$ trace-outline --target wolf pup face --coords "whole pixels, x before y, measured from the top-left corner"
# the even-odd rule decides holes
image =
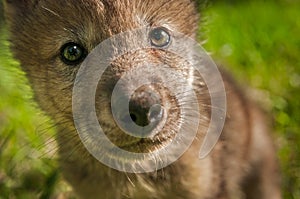
[[[222,72],[227,94],[228,110],[219,110],[228,114],[221,139],[206,159],[199,160],[199,149],[210,122],[212,103],[208,88],[201,74],[194,70],[193,64],[179,54],[167,50],[172,43],[177,32],[195,40],[199,16],[195,2],[191,0],[88,0],[5,0],[5,11],[9,26],[12,50],[26,74],[34,91],[36,99],[42,109],[53,118],[57,126],[57,140],[59,145],[60,163],[64,177],[73,186],[74,190],[81,198],[88,199],[100,198],[107,199],[136,198],[162,199],[177,198],[195,199],[222,198],[265,198],[280,199],[280,193],[274,149],[267,134],[268,129],[263,115],[259,109],[246,99],[229,76]],[[82,118],[86,123],[82,126],[84,135],[89,133],[92,111],[83,107],[79,110],[87,114],[79,118],[74,117],[74,106],[90,97],[94,104],[96,122],[100,124],[106,136],[112,144],[119,148],[136,154],[140,154],[164,150],[166,146],[172,142],[184,124],[192,124],[195,120],[199,121],[196,138],[190,148],[174,163],[162,169],[158,165],[155,172],[141,173],[128,173],[115,170],[104,165],[91,155],[80,139],[87,140],[101,157],[108,153],[96,149],[103,147],[96,136],[89,138],[78,134],[75,125]],[[97,83],[94,95],[73,96],[74,87],[81,82],[82,75],[88,78],[91,74],[90,84]],[[108,41],[113,43],[109,47],[108,55],[110,61],[103,73],[99,82],[91,77],[99,72],[97,66],[106,61],[97,55],[97,51],[105,53],[105,48],[100,47]],[[137,50],[130,50],[118,56],[114,56],[124,41],[128,46],[137,46],[140,42],[138,34],[142,34],[150,47]],[[122,122],[132,121],[144,130],[141,135],[116,122],[115,115]],[[113,100],[113,92],[119,81],[126,75],[130,81],[126,81],[119,88],[118,97]],[[114,111],[111,103],[122,104],[124,99],[128,99],[128,111],[119,108]],[[161,82],[170,82],[175,90],[180,91],[180,98],[170,89],[164,86]],[[92,62],[96,67],[79,75],[82,68]],[[146,84],[134,89],[131,87],[141,80],[154,83]],[[163,73],[161,67],[172,70],[180,76]],[[139,79],[128,77],[131,71],[139,71]],[[125,155],[119,158],[130,164],[129,157]],[[120,35],[125,35],[126,39],[115,42]],[[159,157],[157,162],[164,162],[166,157]],[[192,128],[185,128],[187,135]],[[111,157],[111,162],[115,161],[115,157]],[[214,84],[220,86],[221,81]],[[196,97],[192,97],[192,89]],[[185,42],[180,43],[185,47]],[[210,77],[218,75],[214,73]]]
[[[190,37],[195,38],[198,16],[194,7],[194,3],[188,0],[180,1],[136,1],[66,1],[62,2],[44,1],[28,1],[10,1],[6,3],[12,30],[13,49],[16,55],[21,62],[23,68],[26,72],[35,91],[35,95],[42,108],[52,116],[58,123],[63,122],[72,128],[73,124],[71,101],[73,85],[78,69],[88,54],[100,43],[113,36],[123,32],[145,27],[149,29],[149,38],[152,42],[153,47],[162,47],[170,42],[173,32],[181,32]],[[179,57],[163,50],[153,48],[140,52],[132,52],[115,59],[103,76],[97,90],[98,99],[96,99],[97,115],[101,124],[107,127],[107,135],[118,147],[127,146],[133,147],[132,143],[136,143],[132,150],[148,151],[162,144],[173,136],[170,132],[177,132],[179,110],[160,110],[152,116],[166,117],[166,122],[175,124],[160,132],[155,138],[143,141],[131,138],[120,130],[113,120],[110,109],[110,96],[115,83],[123,74],[142,62],[146,63],[165,64],[182,72],[186,77],[193,74],[190,67]],[[148,125],[151,118],[146,118],[151,114],[149,109],[156,104],[161,104],[165,107],[180,107],[177,101],[172,99],[170,92],[158,86],[140,88],[132,97],[130,104],[131,117],[139,126]],[[126,115],[122,115],[123,119],[126,120]],[[142,98],[148,102],[142,102]],[[163,96],[162,100],[158,96]],[[145,147],[147,145],[151,148]]]

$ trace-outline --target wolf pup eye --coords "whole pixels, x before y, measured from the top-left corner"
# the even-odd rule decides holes
[[[60,54],[63,62],[68,65],[76,65],[83,61],[84,59],[87,55],[87,51],[81,45],[71,42],[62,46]]]
[[[159,27],[150,31],[149,36],[150,41],[152,46],[160,48],[168,46],[171,40],[171,36],[170,35],[165,28],[161,27]]]

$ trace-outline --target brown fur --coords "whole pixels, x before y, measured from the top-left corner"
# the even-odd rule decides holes
[[[57,139],[59,146],[61,168],[65,178],[73,187],[75,192],[83,199],[97,198],[110,199],[136,198],[161,199],[177,198],[192,199],[234,199],[238,198],[261,199],[280,199],[279,180],[273,145],[268,135],[268,126],[263,114],[257,107],[247,100],[228,75],[223,74],[226,88],[228,105],[226,124],[221,138],[210,155],[201,161],[198,157],[199,147],[202,141],[203,134],[206,130],[209,116],[208,111],[202,116],[198,138],[194,142],[190,149],[177,161],[171,165],[154,173],[140,174],[129,174],[116,171],[103,165],[92,157],[83,146],[77,134],[73,123],[72,112],[72,92],[73,82],[78,68],[66,66],[60,59],[59,55],[61,46],[70,41],[77,42],[85,46],[89,52],[102,41],[116,34],[144,26],[168,26],[195,39],[199,17],[193,1],[189,0],[68,0],[6,0],[5,5],[6,16],[9,22],[11,35],[12,49],[27,75],[34,90],[36,99],[43,110],[47,112],[55,121],[58,128]],[[144,55],[134,53],[120,57],[112,65],[110,71],[106,72],[105,79],[96,91],[100,94],[109,91],[109,84],[113,84],[113,79],[117,78],[136,63],[142,61],[161,63],[163,52],[158,50],[154,52],[147,51]],[[114,130],[106,135],[116,143],[122,145],[122,140],[126,139],[117,128],[109,114],[109,101],[105,97],[96,103],[102,108],[97,110],[100,121]],[[180,58],[168,54],[167,64],[175,68],[182,62]],[[204,110],[208,103],[200,100],[200,109]],[[183,72],[189,70],[190,66],[185,64],[186,68],[180,68]],[[150,150],[150,145],[140,145]],[[179,120],[175,113],[172,120]],[[209,99],[207,95],[203,99]]]

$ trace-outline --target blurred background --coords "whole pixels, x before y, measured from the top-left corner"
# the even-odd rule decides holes
[[[198,36],[200,41],[206,41],[204,47],[218,63],[220,63],[232,73],[240,84],[251,89],[246,89],[248,95],[252,96],[257,102],[269,112],[272,119],[274,128],[273,135],[278,151],[278,156],[282,173],[282,186],[284,199],[300,199],[300,193],[300,48],[300,0],[254,0],[250,1],[234,0],[216,0],[209,1],[202,12],[202,21]],[[56,158],[56,147],[54,137],[55,130],[51,122],[45,115],[41,113],[32,99],[32,93],[23,74],[19,69],[19,64],[12,57],[7,39],[7,31],[2,19],[0,21],[0,199],[14,199],[49,198],[62,191],[67,193],[70,189],[61,181],[61,177],[57,171]],[[0,2],[0,19],[3,17]]]

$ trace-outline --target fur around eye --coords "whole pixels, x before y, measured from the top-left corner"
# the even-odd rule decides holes
[[[69,42],[62,46],[60,53],[61,60],[66,64],[69,65],[76,65],[80,63],[84,60],[87,55],[87,53],[86,49],[82,47],[82,46],[78,44],[73,42]]]

